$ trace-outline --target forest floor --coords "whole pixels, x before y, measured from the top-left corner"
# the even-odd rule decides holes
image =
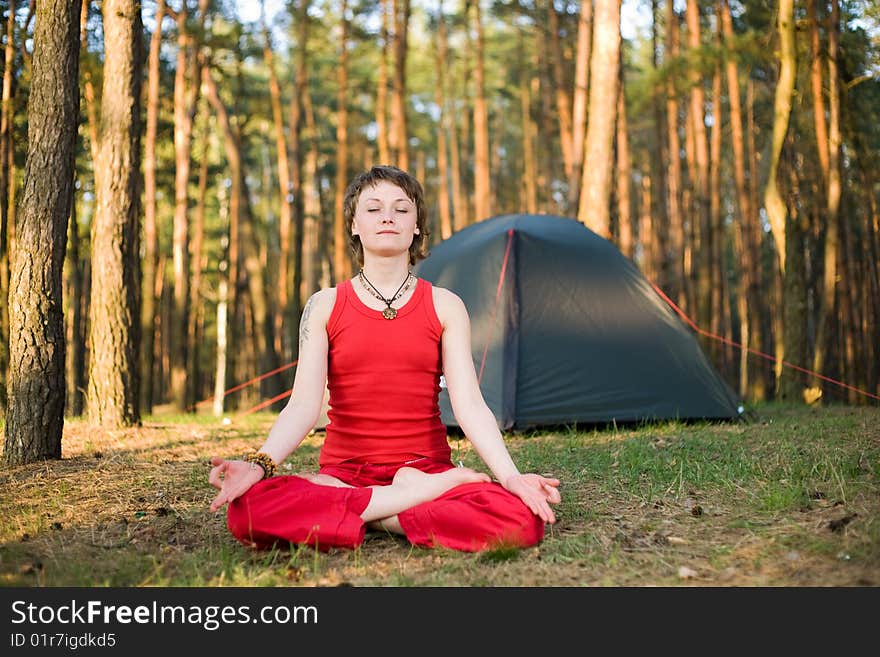
[[[105,432],[76,419],[66,421],[61,460],[0,469],[0,585],[5,586],[611,586],[880,586],[880,407],[794,407],[770,405],[751,409],[748,421],[725,423],[665,423],[507,434],[506,441],[520,469],[560,477],[563,500],[556,508],[558,519],[539,546],[524,550],[498,549],[476,554],[413,548],[402,538],[370,531],[360,549],[323,552],[301,547],[256,551],[240,546],[227,531],[224,512],[212,513],[207,508],[216,491],[207,482],[210,455],[233,457],[261,444],[275,415],[231,416],[228,425],[211,416],[152,415],[139,428]],[[315,469],[323,434],[315,432],[280,468],[281,474]],[[485,470],[466,440],[450,437],[454,460]]]

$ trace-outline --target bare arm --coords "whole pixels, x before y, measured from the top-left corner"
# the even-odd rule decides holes
[[[520,473],[508,452],[495,418],[485,401],[480,390],[471,353],[470,323],[466,307],[458,296],[446,290],[435,288],[435,306],[443,328],[442,345],[443,368],[453,412],[459,425],[474,447],[478,454],[503,486],[520,497],[536,515],[548,522],[555,522],[555,517],[548,503],[559,503],[558,480],[545,478],[538,475]]]
[[[277,463],[281,463],[302,441],[314,426],[319,416],[326,383],[328,347],[326,325],[335,302],[335,290],[322,290],[311,297],[304,308],[300,325],[299,356],[292,394],[270,430],[267,438],[259,451],[266,453]],[[211,504],[211,510],[215,511],[243,494],[263,478],[263,469],[242,461],[213,457],[209,481],[219,492]]]
[[[328,348],[326,325],[335,301],[335,290],[322,290],[311,297],[304,308],[300,324],[299,343],[299,356],[292,393],[285,408],[280,412],[260,450],[270,455],[276,463],[283,462],[308,434],[317,422],[320,412],[326,384]]]

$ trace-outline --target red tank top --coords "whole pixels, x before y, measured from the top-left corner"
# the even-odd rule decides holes
[[[441,346],[442,328],[434,308],[431,283],[419,278],[412,296],[399,310],[395,320],[386,320],[380,311],[369,308],[359,298],[348,280],[338,285],[335,304],[327,323],[329,345],[328,360],[329,420],[319,460],[321,467],[351,460],[368,463],[395,463],[422,457],[449,459],[451,451],[447,439],[446,429],[441,420],[438,399],[442,369]]]

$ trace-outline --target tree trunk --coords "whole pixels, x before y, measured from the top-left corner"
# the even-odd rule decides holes
[[[290,277],[289,273],[291,257],[290,235],[292,223],[292,214],[291,203],[294,191],[291,184],[291,175],[284,129],[281,101],[281,92],[274,61],[274,55],[268,28],[264,23],[263,29],[264,43],[264,57],[269,75],[269,85],[273,119],[277,162],[280,203],[279,232],[280,250],[278,272],[278,308],[274,315],[275,350],[286,359],[290,354],[292,349],[285,337],[285,317],[290,297]]]
[[[286,315],[288,328],[287,335],[296,357],[298,350],[299,323],[304,300],[301,294],[303,265],[304,201],[303,169],[304,151],[302,143],[303,107],[303,96],[307,94],[309,82],[308,73],[308,43],[309,35],[308,0],[301,0],[296,13],[297,39],[295,86],[290,105],[290,133],[291,175],[294,197],[294,221],[291,239],[293,260],[291,288],[291,301]]]
[[[391,164],[391,160],[387,119],[388,73],[387,69],[390,47],[389,13],[393,11],[392,0],[380,0],[379,5],[382,16],[381,25],[381,39],[382,45],[378,70],[376,110],[377,134],[377,140],[380,164],[385,165]]]
[[[559,32],[559,18],[552,0],[547,3],[549,40],[551,47],[553,81],[555,89],[556,104],[559,123],[560,144],[562,150],[565,179],[571,179],[573,170],[572,135],[572,115],[571,100],[568,93],[564,72],[564,61]]]
[[[66,275],[67,283],[67,301],[65,305],[69,313],[67,324],[66,341],[67,353],[66,362],[66,383],[67,387],[66,404],[68,415],[81,416],[84,410],[85,376],[85,338],[83,330],[83,268],[80,255],[80,241],[75,194],[71,204],[67,258],[68,270]]]
[[[591,54],[591,36],[593,16],[593,0],[582,0],[581,4],[578,28],[572,118],[572,170],[569,178],[568,205],[572,210],[577,207],[580,188],[579,182],[582,174],[583,157],[587,115],[587,100]]]
[[[10,359],[4,457],[7,465],[18,465],[39,460],[60,458],[65,404],[65,343],[61,283],[67,228],[71,204],[75,146],[79,109],[78,68],[80,3],[45,0],[39,5],[34,35],[33,68],[28,107],[29,140],[18,229],[11,274],[16,289],[10,293]]]
[[[144,242],[141,327],[142,345],[140,358],[142,383],[141,390],[141,408],[144,413],[150,413],[153,405],[152,392],[153,388],[155,331],[156,327],[156,299],[153,295],[157,273],[158,253],[159,246],[156,211],[156,148],[160,83],[160,53],[162,38],[162,22],[166,8],[165,0],[158,0],[155,17],[155,28],[151,38],[148,59],[148,71],[144,160]]]
[[[190,152],[192,129],[189,102],[189,92],[186,75],[189,59],[195,55],[190,52],[193,40],[187,28],[187,0],[182,0],[180,9],[177,13],[178,36],[177,41],[178,48],[174,87],[175,203],[174,207],[172,248],[173,262],[173,309],[171,330],[171,390],[173,406],[182,412],[186,406],[186,376],[188,368],[188,355],[186,349],[186,330],[188,325],[190,268],[189,254],[188,194],[191,160]],[[188,83],[195,88],[197,82],[193,80]]]
[[[406,65],[408,45],[408,27],[410,15],[410,0],[393,0],[394,6],[394,57],[391,136],[394,140],[391,144],[392,156],[396,161],[397,166],[405,171],[409,169],[408,142],[408,132],[406,114]]]
[[[138,387],[139,328],[138,295],[139,272],[138,225],[140,190],[140,140],[141,22],[140,5],[133,0],[106,0],[103,6],[105,56],[98,160],[95,167],[96,206],[92,232],[92,260],[93,266],[90,311],[90,370],[88,392],[88,413],[90,422],[108,427],[132,426],[140,422]]]
[[[14,228],[10,215],[11,210],[10,195],[11,188],[14,184],[12,173],[13,161],[12,157],[13,121],[14,108],[13,101],[13,72],[15,53],[14,29],[15,25],[15,0],[9,0],[7,12],[6,29],[6,43],[4,49],[4,67],[2,89],[2,111],[0,111],[0,291],[3,303],[0,303],[0,414],[5,414],[7,406],[7,387],[9,360],[9,336],[10,319],[8,313],[10,249],[9,231]]]
[[[490,177],[490,158],[488,111],[485,87],[485,41],[479,0],[473,2],[474,17],[473,22],[476,33],[476,42],[474,80],[475,89],[474,112],[474,181],[475,221],[485,220],[492,215],[492,205]]]
[[[709,231],[711,246],[709,266],[711,293],[711,329],[714,334],[722,336],[730,335],[729,321],[729,307],[726,289],[724,236],[725,232],[721,214],[721,208],[722,122],[721,118],[722,98],[722,71],[719,59],[715,64],[712,81],[712,91],[713,123],[710,135],[709,154]],[[714,352],[716,365],[724,375],[729,375],[730,355],[728,346],[714,340],[710,354]],[[721,50],[720,24],[718,24],[714,37],[716,49]]]
[[[616,190],[618,217],[618,245],[623,254],[629,258],[633,258],[633,220],[631,206],[631,166],[627,127],[626,100],[624,88],[623,61],[621,57],[619,68],[619,82],[617,98],[616,145]],[[642,244],[647,244],[649,240],[653,240],[654,236],[640,234],[639,239]],[[648,214],[650,220],[650,210]]]
[[[209,132],[206,124],[201,136],[198,193],[195,207],[190,256],[191,263],[193,263],[189,305],[192,311],[189,315],[189,325],[187,329],[187,351],[190,355],[189,369],[187,376],[187,409],[195,409],[195,405],[201,395],[201,367],[200,356],[204,318],[204,305],[202,295],[202,272],[207,266],[207,259],[203,253],[205,216],[208,176]],[[208,105],[202,104],[202,124],[208,123]]]
[[[712,317],[712,269],[713,237],[710,210],[710,168],[705,119],[705,98],[702,78],[698,68],[692,64],[689,68],[688,76],[690,87],[689,121],[693,131],[693,159],[689,159],[689,168],[692,174],[694,207],[695,211],[690,217],[696,239],[691,243],[696,252],[696,291],[698,325],[706,327],[710,326]],[[688,49],[694,61],[699,61],[701,48],[700,15],[697,0],[687,0],[686,13]]]
[[[682,211],[682,189],[681,148],[679,132],[679,105],[674,80],[671,75],[666,84],[667,151],[669,155],[667,181],[667,213],[669,218],[670,246],[670,295],[681,303],[684,299],[685,280],[684,259],[684,223]],[[674,9],[673,2],[667,0],[665,7],[666,31],[666,65],[679,56],[679,19]]]
[[[665,95],[659,89],[653,96],[651,103],[653,118],[654,148],[650,149],[649,168],[652,206],[650,210],[654,218],[654,245],[657,256],[655,262],[655,275],[657,284],[664,288],[668,287],[670,278],[669,243],[669,221],[666,210],[666,171],[670,162],[664,138],[664,128],[666,124],[664,116]],[[652,75],[656,75],[659,68],[659,60],[658,56],[660,35],[658,26],[659,10],[658,0],[651,0],[652,27],[651,38],[651,53]],[[653,190],[656,182],[656,192]]]
[[[444,240],[450,237],[453,232],[452,217],[450,205],[449,175],[447,134],[449,119],[449,113],[446,102],[446,62],[449,56],[447,41],[446,21],[441,0],[438,8],[437,25],[437,51],[435,59],[435,63],[437,78],[435,88],[434,99],[440,113],[438,121],[437,138],[438,195],[440,222],[440,237]]]
[[[824,127],[824,104],[821,91],[822,86],[818,38],[818,27],[815,15],[811,16],[813,52],[813,68],[819,70],[813,72],[814,89],[813,94],[815,119],[820,162],[824,157],[823,170],[826,199],[825,216],[824,263],[822,287],[819,298],[813,370],[821,374],[825,368],[828,338],[834,318],[834,306],[838,273],[837,255],[839,247],[839,211],[842,187],[840,165],[841,136],[840,131],[840,91],[837,65],[839,32],[839,0],[831,0],[831,10],[828,29],[828,66],[829,114],[827,142],[821,139],[819,126]],[[814,379],[814,385],[820,385],[820,380]],[[814,0],[809,5],[815,10]]]
[[[318,135],[310,93],[306,90],[303,94],[303,100],[306,128],[303,140],[309,145],[305,160],[303,174],[304,220],[302,252],[303,267],[301,297],[306,300],[319,289],[321,252],[319,248],[320,242],[320,225],[322,218],[319,185],[319,164]]]
[[[788,129],[795,83],[796,63],[795,28],[793,13],[794,0],[779,0],[778,19],[780,70],[775,92],[773,129],[768,176],[764,192],[764,201],[776,247],[781,272],[785,272],[787,251],[785,247],[785,234],[787,210],[779,190],[777,179],[781,154]]]
[[[592,57],[590,70],[589,121],[586,138],[585,153],[578,219],[602,237],[610,237],[609,207],[613,161],[612,153],[617,97],[620,42],[620,0],[596,0]]]
[[[745,398],[749,393],[749,348],[761,349],[750,329],[751,317],[758,314],[758,293],[755,283],[755,275],[758,264],[753,241],[752,223],[753,219],[751,202],[746,180],[745,140],[743,130],[742,107],[738,77],[738,67],[733,54],[734,36],[729,0],[722,0],[720,13],[722,34],[724,38],[726,59],[725,63],[730,111],[731,141],[733,156],[733,169],[739,218],[733,230],[736,278],[738,282],[736,294],[736,304],[740,330],[740,341],[743,346],[739,356],[739,394]]]
[[[538,213],[537,200],[537,191],[536,187],[537,175],[535,157],[535,126],[531,116],[531,95],[529,89],[529,78],[524,62],[521,66],[520,94],[521,98],[523,158],[523,185],[521,186],[522,204],[530,214]],[[520,49],[520,53],[525,52],[524,45]]]
[[[338,89],[337,94],[337,127],[336,182],[333,231],[333,266],[335,283],[351,278],[352,270],[349,246],[345,228],[343,206],[344,196],[348,181],[348,116],[347,112],[348,62],[347,42],[349,29],[349,23],[347,18],[348,6],[347,0],[342,0],[341,15],[340,57],[337,66]]]

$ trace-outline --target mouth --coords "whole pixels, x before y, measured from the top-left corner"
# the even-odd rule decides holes
[[[390,234],[394,235],[399,234],[395,231],[381,231],[376,234],[382,235],[383,234]]]

